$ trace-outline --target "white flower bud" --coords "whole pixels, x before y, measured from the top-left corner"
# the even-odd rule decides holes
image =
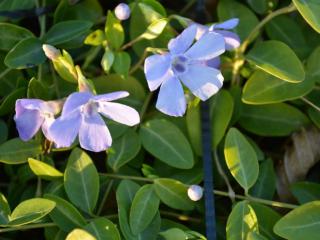
[[[128,5],[124,3],[120,3],[115,9],[115,13],[116,17],[120,20],[125,20],[129,18],[131,13],[130,9]]]
[[[61,56],[60,50],[59,50],[53,46],[47,44],[43,44],[42,47],[43,50],[46,56],[51,60],[55,60],[60,56]]]
[[[202,187],[201,187],[198,185],[191,185],[188,189],[188,194],[189,198],[193,201],[197,201],[201,199],[203,195],[203,191]]]

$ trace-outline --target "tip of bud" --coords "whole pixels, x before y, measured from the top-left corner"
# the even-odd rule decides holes
[[[198,185],[191,185],[188,189],[188,197],[193,201],[197,201],[201,199],[203,195],[203,191],[202,187],[201,187]]]
[[[128,5],[124,3],[120,3],[115,9],[115,13],[116,17],[120,20],[125,20],[129,18],[131,13],[130,9]]]
[[[43,43],[42,48],[45,54],[50,60],[54,60],[58,58],[61,55],[60,50],[59,50],[53,46],[52,45],[44,44]]]

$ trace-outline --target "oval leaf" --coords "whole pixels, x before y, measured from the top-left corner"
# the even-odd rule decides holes
[[[319,238],[320,230],[320,201],[314,201],[301,206],[293,210],[279,220],[274,227],[274,232],[280,236],[287,239],[294,240],[313,240]]]
[[[315,0],[293,0],[293,2],[297,8],[300,13],[303,17],[310,25],[315,30],[319,33],[320,33],[320,13],[319,15],[320,9],[320,5],[319,1]]]
[[[58,178],[63,176],[63,174],[52,166],[41,161],[35,159],[29,158],[28,160],[29,166],[35,175],[36,175],[44,179],[52,180],[53,179]]]
[[[156,38],[162,33],[168,22],[168,19],[164,18],[162,19],[158,19],[153,22],[148,26],[146,31],[139,37],[142,39],[146,39],[151,40]]]
[[[154,188],[156,193],[159,197],[161,201],[170,207],[175,209],[184,210],[192,210],[194,206],[194,204],[189,198],[187,194],[187,190],[188,190],[187,186],[178,181],[172,179],[158,178],[160,179],[155,179],[154,184]]]
[[[190,145],[188,141],[181,131],[173,124],[168,121],[158,119],[149,121],[142,126],[140,130],[140,135],[144,148],[149,152],[160,160],[173,167],[184,169],[190,169],[194,164],[193,153]]]
[[[247,191],[250,187],[254,185],[258,177],[259,172],[259,168],[258,161],[256,153],[254,149],[243,135],[236,128],[231,128],[228,132],[226,137],[224,151],[225,159],[228,167],[230,171],[233,176],[242,187]]]
[[[140,188],[136,194],[135,194],[130,211],[130,217],[129,219],[132,232],[136,235],[145,230],[147,226],[151,223],[157,212],[159,207],[160,201],[154,190],[153,185],[149,184],[147,184]]]
[[[260,42],[247,54],[246,58],[250,61],[257,65],[258,67],[272,75],[286,81],[294,83],[300,82],[305,79],[305,74],[304,69],[302,64],[294,52],[285,44],[279,41],[271,40],[268,41]]]
[[[22,202],[14,209],[10,217],[10,221],[8,225],[15,226],[23,225],[29,223],[34,222],[42,218],[51,212],[55,207],[55,202],[47,199],[38,198],[34,198]]]
[[[105,218],[97,218],[93,220],[90,223],[85,226],[84,227],[85,230],[91,234],[96,237],[97,240],[119,240],[121,239],[120,234],[116,226],[109,220]]]
[[[65,171],[64,178],[64,183],[66,192],[69,198],[73,203],[84,211],[91,214],[94,209],[98,199],[99,191],[99,176],[97,170],[92,161],[90,157],[83,151],[78,148],[74,149],[69,157],[67,166]]]
[[[66,240],[95,240],[97,239],[90,234],[84,230],[80,229],[75,229],[67,235]]]

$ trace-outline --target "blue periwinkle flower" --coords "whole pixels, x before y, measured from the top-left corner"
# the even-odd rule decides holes
[[[120,3],[120,5],[119,3],[115,9],[115,13],[116,17],[120,20],[125,20],[129,18],[131,13],[130,9],[128,5],[124,3]]]
[[[161,85],[156,106],[157,109],[166,114],[173,116],[183,116],[186,110],[186,100],[181,82],[197,97],[204,101],[216,93],[223,86],[223,77],[220,71],[205,64],[205,61],[215,58],[225,51],[225,41],[221,34],[211,33],[205,34],[201,39],[193,44],[197,31],[197,27],[193,25],[184,30],[180,35],[170,41],[168,45],[169,52],[161,55],[158,54],[150,56],[145,60],[144,70],[150,91],[156,90]]]
[[[110,102],[117,99],[123,98],[129,96],[128,92],[122,91],[107,94],[97,95],[96,96],[89,92],[77,92],[70,95],[66,100],[60,117],[56,119],[49,129],[50,135],[58,148],[71,146],[78,134],[79,138],[80,146],[85,149],[95,152],[99,152],[105,150],[111,146],[112,140],[110,133],[101,115],[117,122],[131,126],[138,124],[140,121],[139,113],[134,109],[123,104]]]
[[[61,106],[61,101],[50,101],[46,102],[42,100],[36,99],[18,99],[16,102],[15,109],[16,113],[14,117],[19,136],[22,140],[27,141],[31,139],[39,130],[41,128],[44,134],[47,139],[52,140],[48,132],[48,128],[50,127],[54,120],[54,116],[60,112]]]

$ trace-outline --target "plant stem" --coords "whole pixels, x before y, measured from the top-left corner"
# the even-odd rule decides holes
[[[320,107],[319,107],[315,104],[306,98],[304,97],[299,98],[304,102],[306,103],[315,109],[320,112]]]
[[[179,15],[183,15],[184,14],[195,4],[196,0],[190,0],[179,13]]]
[[[149,182],[153,183],[154,181],[153,179],[142,177],[134,176],[122,175],[114,174],[104,173],[100,173],[100,175],[116,179],[125,179],[134,180],[138,181]]]
[[[59,98],[60,100],[61,96],[58,83],[57,75],[56,75],[54,67],[52,61],[50,64],[50,70],[52,74],[53,82],[55,90],[57,97],[58,98]]]
[[[129,74],[131,75],[140,68],[140,67],[143,63],[145,59],[146,58],[148,53],[147,49],[145,49],[143,54],[137,63],[130,69]]]
[[[147,110],[153,95],[153,92],[149,92],[145,100],[141,109],[139,113],[141,120],[143,119],[145,114]]]
[[[176,218],[180,220],[181,221],[188,221],[197,223],[201,223],[202,221],[202,219],[200,219],[188,216],[189,215],[180,214],[168,211],[164,211],[162,210],[160,211],[161,215],[164,215]]]
[[[97,215],[99,216],[100,215],[102,211],[106,201],[111,190],[114,182],[113,178],[108,184],[107,188],[104,194],[103,198],[99,207],[97,211]]]
[[[0,75],[0,80],[2,78],[9,73],[12,69],[8,68],[7,69],[3,71]]]
[[[141,35],[138,36],[138,37],[132,40],[126,44],[121,47],[122,52],[123,51],[130,47],[136,43],[142,40]]]

